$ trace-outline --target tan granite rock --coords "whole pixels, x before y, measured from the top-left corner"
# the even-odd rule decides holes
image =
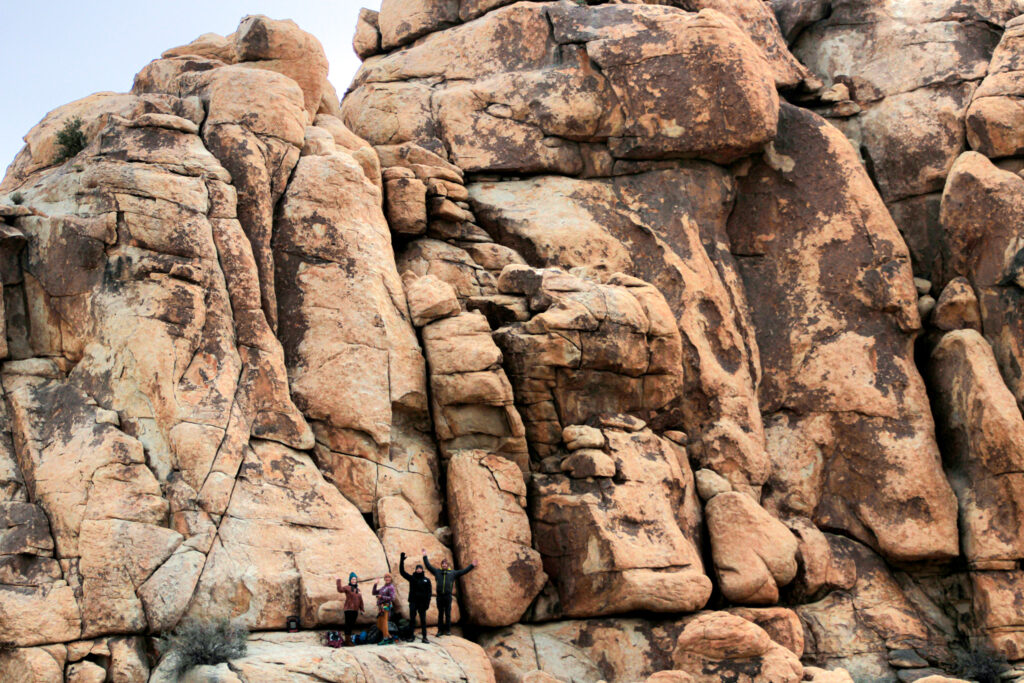
[[[459,568],[475,563],[475,569],[461,578],[461,595],[466,615],[472,623],[488,626],[505,626],[518,621],[548,579],[542,567],[541,556],[533,547],[529,520],[525,508],[526,487],[519,467],[511,460],[478,451],[457,451],[448,462],[448,501],[452,524],[453,543]]]

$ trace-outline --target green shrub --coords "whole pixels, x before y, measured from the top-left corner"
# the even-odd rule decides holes
[[[88,141],[83,131],[81,130],[83,123],[80,117],[75,117],[68,120],[57,134],[57,142],[59,150],[56,162],[61,163],[74,157],[86,147]]]
[[[1002,674],[1010,668],[1005,658],[994,650],[988,647],[983,646],[957,652],[956,663],[956,676],[981,683],[1000,683]]]
[[[21,205],[24,201],[24,195],[20,192],[15,192],[10,195],[10,201],[15,205]]]
[[[179,676],[192,667],[202,665],[214,665],[244,656],[247,650],[247,638],[248,632],[244,627],[232,624],[227,618],[210,621],[200,621],[194,620],[183,622],[168,636],[164,638],[163,648],[169,657],[174,657],[175,671]]]

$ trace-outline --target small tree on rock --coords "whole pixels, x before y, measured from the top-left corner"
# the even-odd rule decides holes
[[[74,157],[86,147],[88,141],[85,134],[82,130],[83,123],[81,118],[76,116],[66,121],[64,125],[57,134],[58,155],[55,162],[61,163]]]

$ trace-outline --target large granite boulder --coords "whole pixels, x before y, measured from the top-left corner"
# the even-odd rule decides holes
[[[498,170],[578,174],[595,165],[611,163],[613,157],[628,159],[689,155],[727,162],[755,149],[771,138],[777,111],[775,76],[766,54],[729,17],[711,8],[691,13],[678,8],[641,5],[588,7],[567,3],[522,3],[500,8],[444,31],[436,30],[458,21],[456,2],[418,2],[419,8],[395,1],[385,4],[380,15],[382,46],[386,49],[428,32],[408,47],[365,60],[343,105],[346,124],[375,146],[414,141],[433,151],[448,150],[452,161],[467,171]],[[723,82],[731,83],[724,98],[707,98]],[[775,52],[788,54],[784,47],[774,44]],[[659,96],[671,84],[672,96]],[[705,107],[719,108],[710,116]],[[794,71],[795,60],[784,65]]]
[[[765,374],[760,389],[761,406],[770,430],[778,430],[772,455],[781,465],[773,470],[772,490],[804,489],[804,509],[784,511],[810,515],[819,526],[846,531],[895,559],[951,558],[958,553],[955,499],[943,473],[924,383],[913,361],[912,342],[920,323],[908,254],[900,236],[848,141],[835,128],[811,113],[783,104],[778,134],[770,150],[740,179],[737,204],[729,220],[729,234],[746,287]],[[813,443],[813,450],[789,448],[791,441]],[[799,461],[811,467],[792,467]]]
[[[982,332],[992,346],[1004,380],[1020,406],[1024,406],[1024,315],[1024,289],[1021,284],[1024,274],[1021,218],[1024,214],[1024,179],[1014,173],[1001,170],[979,152],[967,152],[957,159],[944,188],[941,209],[942,245],[948,254],[948,277],[963,276],[971,283],[977,296],[981,312]]]
[[[461,568],[473,562],[477,567],[461,579],[460,596],[467,615],[473,623],[489,626],[504,626],[518,622],[544,585],[547,578],[543,570],[540,553],[533,549],[530,522],[525,509],[526,489],[520,469],[514,461],[480,451],[461,451],[454,454],[447,466],[447,495],[452,524],[453,545]]]
[[[531,484],[531,514],[536,542],[558,594],[557,613],[572,617],[609,615],[641,609],[658,612],[693,611],[702,607],[710,596],[711,582],[704,574],[699,548],[699,508],[695,502],[695,489],[684,449],[639,424],[631,428],[607,427],[601,430],[607,444],[606,449],[614,468],[605,473],[594,471],[534,475]],[[578,449],[570,459],[586,452]]]
[[[1007,23],[999,43],[993,53],[985,78],[974,92],[970,105],[966,112],[966,134],[971,148],[991,158],[1014,156],[1024,153],[1024,141],[1021,137],[1022,114],[1020,98],[1024,91],[1024,19],[1018,16]]]
[[[930,362],[930,380],[935,398],[947,470],[959,501],[961,542],[964,556],[973,568],[1014,569],[1018,560],[1024,558],[1024,542],[1018,522],[1024,491],[1017,480],[1024,467],[1024,419],[1001,377],[991,348],[981,335],[972,330],[959,330],[945,335],[933,351]]]

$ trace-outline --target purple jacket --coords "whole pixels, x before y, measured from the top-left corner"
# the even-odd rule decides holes
[[[379,589],[375,586],[372,590],[372,594],[377,596],[377,606],[380,607],[388,606],[392,605],[396,598],[396,589],[394,584],[385,584]]]

